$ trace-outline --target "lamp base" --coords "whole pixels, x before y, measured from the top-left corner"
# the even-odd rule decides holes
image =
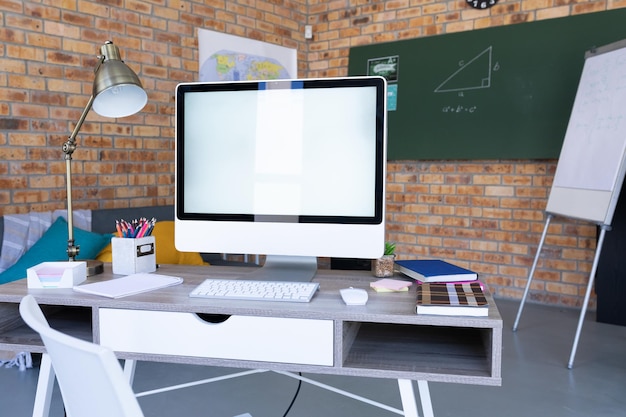
[[[87,266],[86,264],[87,270],[87,276],[92,276],[100,274],[104,272],[103,262],[96,260],[86,260]]]

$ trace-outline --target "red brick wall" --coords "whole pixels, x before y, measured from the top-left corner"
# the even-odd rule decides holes
[[[174,87],[178,82],[195,80],[198,69],[196,27],[215,30],[298,49],[299,77],[346,76],[350,46],[427,36],[626,7],[626,0],[573,1],[563,0],[501,1],[487,12],[469,9],[463,0],[338,0],[198,1],[168,0],[78,0],[40,1],[0,0],[0,214],[62,208],[65,204],[65,168],[61,148],[88,100],[98,48],[108,39],[116,42],[126,63],[138,73],[150,98],[141,114],[113,121],[90,112],[79,136],[73,163],[74,200],[77,208],[136,206],[173,203],[173,120]],[[448,259],[477,270],[493,290],[503,296],[519,298],[545,221],[543,213],[556,161],[440,161],[396,162],[389,164],[388,223],[389,239],[398,242],[398,257],[424,256]],[[570,221],[554,221],[534,285],[532,298],[539,301],[567,305],[580,305],[595,246],[595,227]],[[306,41],[303,36],[305,23],[313,26],[315,38]]]
[[[444,163],[427,161],[391,163],[388,167],[389,182],[387,211],[389,239],[398,242],[398,257],[432,257],[446,259],[477,271],[493,291],[504,297],[521,298],[526,281],[545,222],[544,209],[555,169],[554,162],[525,163],[518,161],[501,161],[497,162],[465,161]],[[579,305],[583,296],[595,249],[596,227],[587,223],[558,219],[552,221],[533,284],[530,298],[536,301],[573,306]]]
[[[72,130],[88,100],[100,46],[107,40],[112,40],[119,48],[126,63],[137,72],[149,96],[148,104],[140,114],[113,121],[90,112],[77,139],[78,146],[72,162],[75,207],[80,208],[135,206],[173,203],[174,182],[174,88],[178,82],[196,80],[198,71],[197,28],[205,28],[296,48],[303,38],[300,29],[305,20],[303,2],[249,1],[121,1],[40,1],[0,0],[0,214],[6,213],[50,210],[65,207],[65,167],[61,147]],[[300,60],[304,68],[305,56],[300,52]]]

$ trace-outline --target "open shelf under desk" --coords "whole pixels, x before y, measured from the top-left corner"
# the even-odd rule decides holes
[[[380,375],[398,377],[410,375],[415,379],[435,380],[439,381],[493,385],[500,385],[499,367],[494,367],[494,359],[492,353],[493,329],[485,328],[447,327],[377,323],[345,323],[351,327],[356,328],[356,335],[345,342],[343,368],[364,369],[375,371]]]
[[[16,351],[27,351],[35,353],[41,353],[46,351],[38,334],[25,324],[19,316],[19,304],[0,303],[0,350],[4,349]],[[41,307],[52,328],[61,332],[86,341],[93,341],[92,318],[92,309],[83,307],[71,307],[42,305]]]

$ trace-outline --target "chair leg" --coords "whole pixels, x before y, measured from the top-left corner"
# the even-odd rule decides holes
[[[48,417],[49,413],[52,394],[55,378],[54,370],[48,353],[44,353],[41,359],[40,368],[35,398],[32,417]]]

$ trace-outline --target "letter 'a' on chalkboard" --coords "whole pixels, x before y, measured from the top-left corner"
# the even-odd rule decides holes
[[[556,171],[554,180],[546,208],[547,213],[581,219],[610,226],[626,171],[626,39],[592,50],[587,53]]]

